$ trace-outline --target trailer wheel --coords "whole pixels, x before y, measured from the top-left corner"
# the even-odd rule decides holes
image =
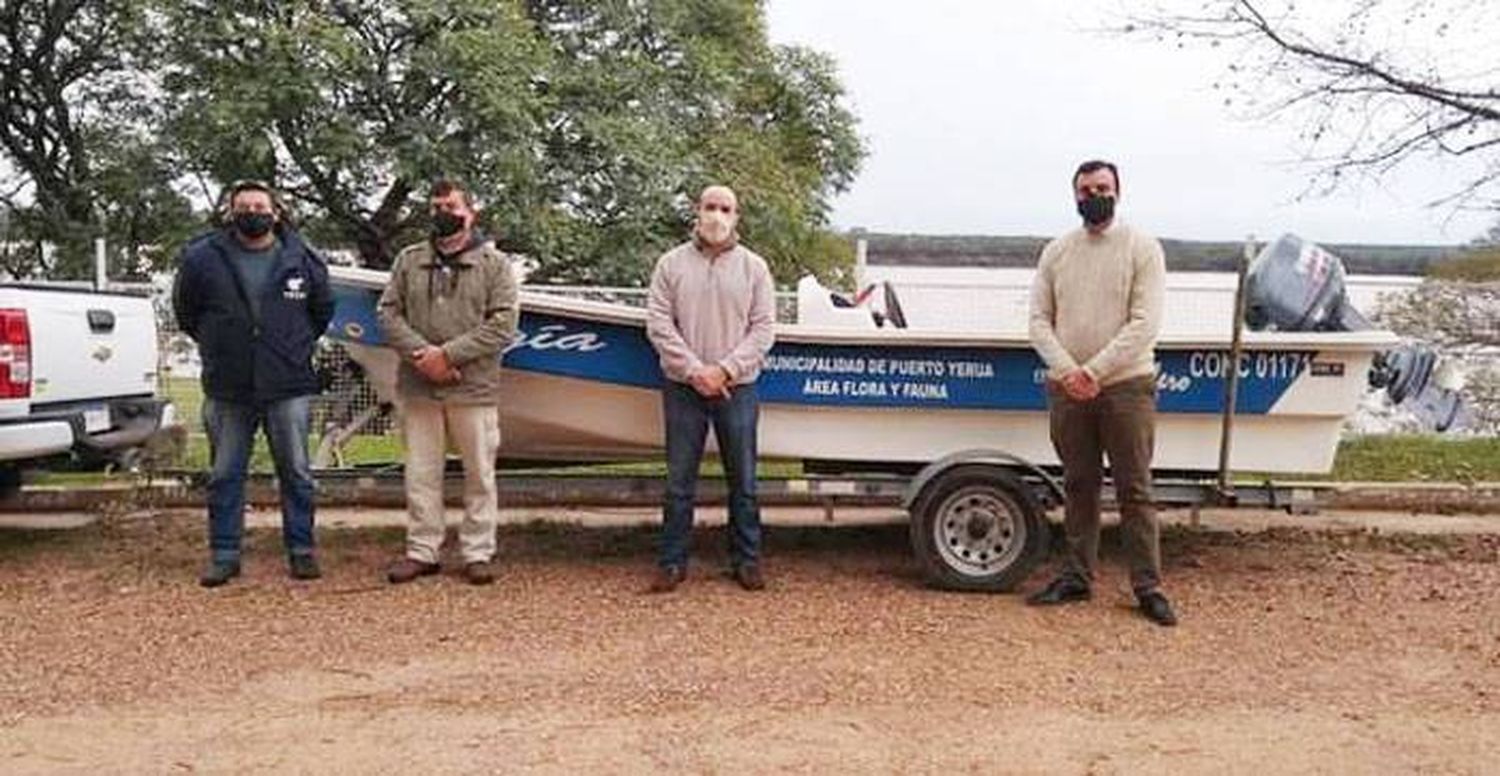
[[[1026,578],[1045,557],[1049,543],[1049,528],[1043,512],[1028,486],[1010,471],[1000,467],[981,465],[958,466],[934,478],[918,495],[911,506],[911,540],[917,561],[929,585],[956,590],[998,592],[1010,591]]]

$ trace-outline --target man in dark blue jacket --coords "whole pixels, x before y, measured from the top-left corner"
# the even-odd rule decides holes
[[[219,587],[239,574],[246,473],[257,427],[264,426],[279,481],[284,537],[292,577],[311,580],[321,576],[314,554],[314,488],[308,452],[310,398],[320,387],[311,362],[315,345],[333,315],[333,304],[325,263],[293,230],[269,185],[247,180],[231,186],[223,228],[194,239],[184,248],[172,298],[178,326],[198,344],[202,364],[203,420],[210,443],[212,466],[208,498],[210,563],[199,579],[203,587]]]

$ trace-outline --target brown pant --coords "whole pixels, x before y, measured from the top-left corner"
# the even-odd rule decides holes
[[[1048,384],[1051,438],[1063,467],[1065,498],[1065,529],[1068,551],[1064,572],[1091,581],[1097,566],[1100,531],[1100,501],[1103,476],[1103,455],[1107,455],[1121,515],[1122,544],[1133,588],[1138,592],[1154,589],[1160,584],[1159,534],[1152,496],[1151,463],[1154,445],[1156,380],[1149,376],[1128,380],[1105,387],[1095,399],[1084,402],[1072,400],[1056,385]]]

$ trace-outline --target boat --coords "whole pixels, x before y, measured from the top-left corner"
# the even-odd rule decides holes
[[[777,324],[776,341],[758,385],[761,404],[759,454],[831,469],[918,468],[962,450],[996,450],[1044,470],[1058,466],[1048,433],[1043,366],[1023,331],[954,330],[893,325],[891,289],[882,314],[839,304],[837,295],[806,278],[798,286],[799,323]],[[1331,471],[1342,426],[1369,389],[1372,367],[1401,342],[1382,330],[1245,331],[1239,358],[1231,356],[1232,321],[1224,320],[1221,332],[1165,330],[1157,346],[1159,407],[1154,465],[1161,472],[1204,473],[1218,470],[1227,381],[1232,371],[1238,378],[1230,469],[1268,474],[1316,474]],[[519,337],[505,352],[501,407],[502,457],[530,461],[586,462],[658,458],[663,454],[660,388],[663,378],[645,331],[644,308],[546,293],[545,287],[523,286]],[[397,355],[387,347],[376,318],[376,303],[388,273],[358,268],[330,267],[337,308],[328,332],[363,369],[383,400],[393,400]],[[1320,283],[1331,277],[1316,247],[1287,236],[1263,252]],[[1318,304],[1337,307],[1337,293]]]

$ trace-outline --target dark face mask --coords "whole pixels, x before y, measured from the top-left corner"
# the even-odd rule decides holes
[[[466,218],[446,211],[439,211],[432,216],[431,234],[438,239],[450,237],[464,229],[466,225]]]
[[[1085,199],[1077,202],[1077,212],[1089,226],[1098,226],[1110,221],[1114,215],[1115,197],[1092,194]]]
[[[249,239],[258,239],[266,235],[274,227],[275,219],[274,214],[254,212],[235,212],[233,216],[233,225],[237,232]]]

